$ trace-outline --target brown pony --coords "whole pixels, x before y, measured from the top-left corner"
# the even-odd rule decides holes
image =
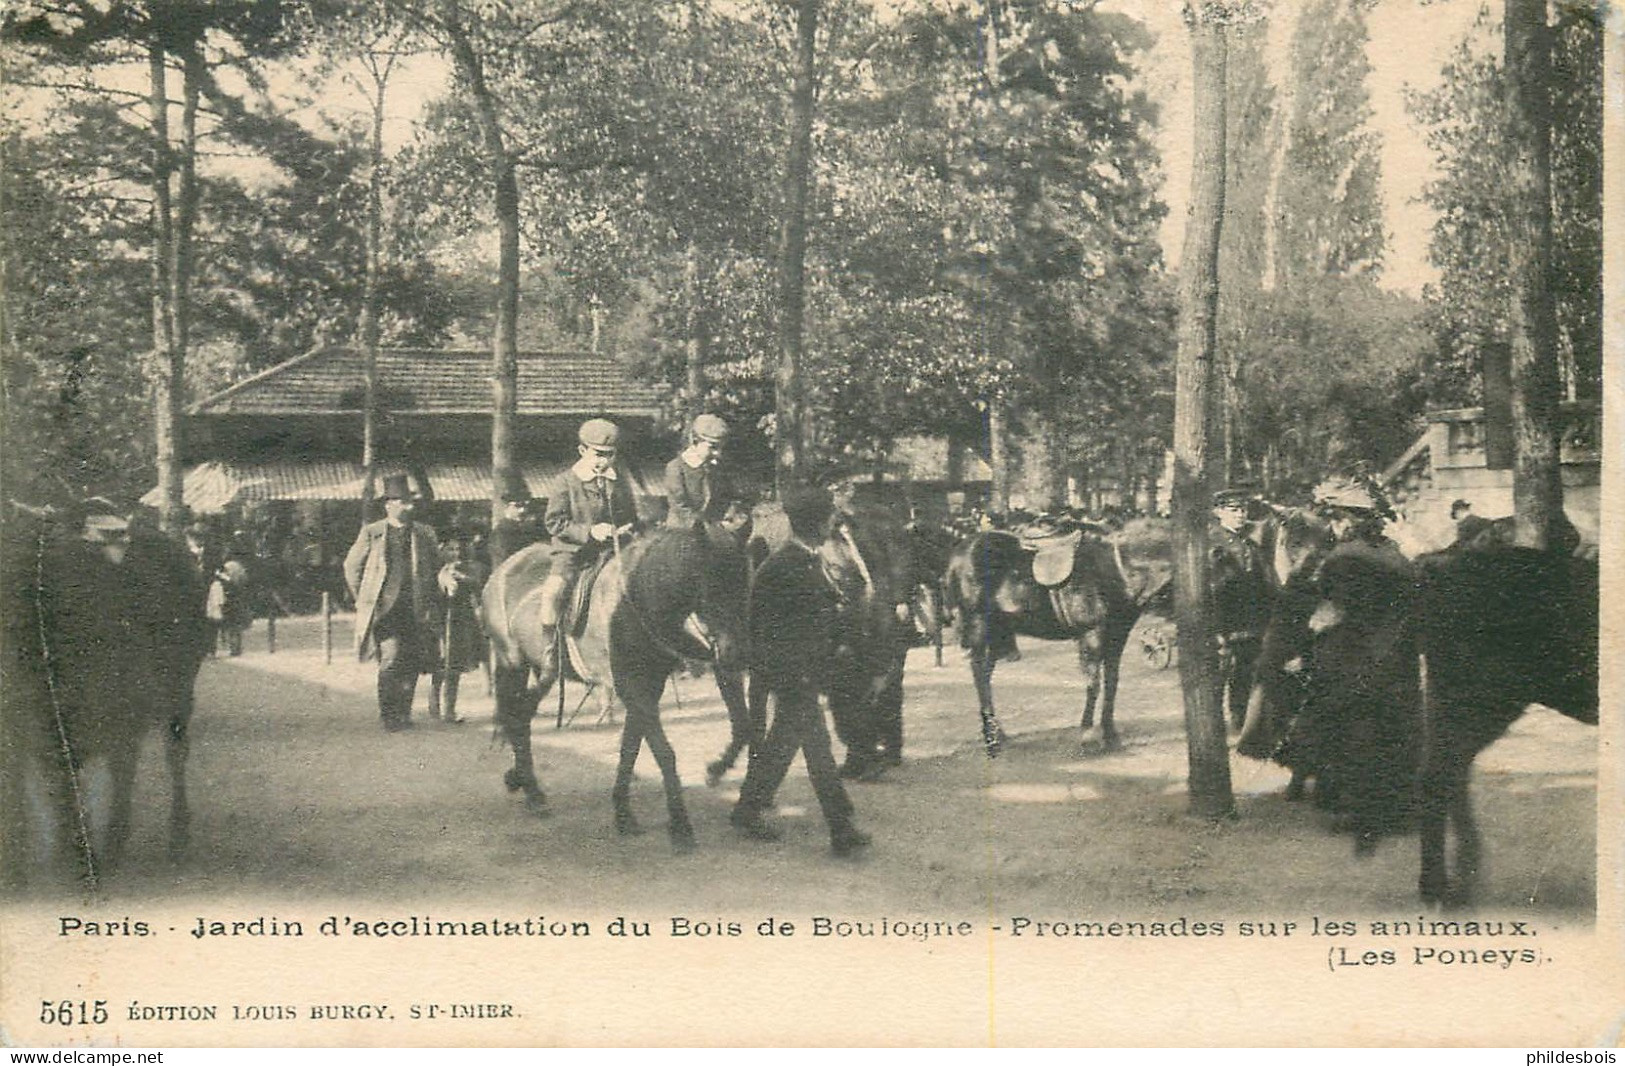
[[[626,710],[616,779],[612,795],[616,828],[624,834],[639,830],[629,802],[634,763],[646,741],[661,770],[670,820],[669,833],[674,846],[683,851],[693,847],[694,834],[682,795],[675,755],[659,718],[659,699],[673,670],[686,660],[708,659],[724,674],[736,674],[742,667],[748,572],[744,550],[734,536],[719,528],[659,530],[618,550],[605,565],[590,593],[585,623],[569,660],[588,674],[608,681],[607,692],[620,698]],[[557,678],[543,677],[531,687],[531,670],[545,661],[540,618],[540,586],[548,567],[540,545],[510,555],[489,578],[482,599],[482,616],[493,645],[496,718],[515,756],[504,779],[509,790],[522,792],[530,809],[545,814],[546,799],[535,773],[530,732],[537,705]]]

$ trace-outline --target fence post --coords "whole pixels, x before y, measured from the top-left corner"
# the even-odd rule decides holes
[[[269,654],[276,654],[276,633],[277,632],[275,607],[267,614],[266,623],[267,649]]]
[[[332,629],[332,609],[330,592],[324,590],[321,594],[321,605],[324,663],[328,665],[332,663],[333,636]]]

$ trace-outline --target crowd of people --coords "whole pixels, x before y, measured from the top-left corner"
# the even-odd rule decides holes
[[[487,579],[507,555],[543,544],[541,684],[557,673],[573,592],[582,575],[650,525],[619,465],[621,430],[608,419],[593,418],[578,427],[576,461],[535,497],[524,479],[510,472],[499,487],[505,510],[491,531],[457,520],[443,537],[418,517],[420,494],[406,475],[390,475],[380,486],[384,517],[362,525],[338,569],[355,608],[355,649],[361,659],[377,661],[377,701],[381,727],[391,733],[413,728],[413,701],[420,677],[430,677],[429,718],[457,724],[459,678],[489,660],[479,600]],[[867,844],[841,780],[875,776],[901,759],[901,684],[862,737],[836,714],[836,730],[849,751],[846,767],[837,766],[820,706],[843,654],[840,614],[850,596],[834,575],[843,558],[864,588],[879,588],[870,569],[883,563],[875,521],[856,503],[853,478],[792,487],[780,500],[789,532],[770,546],[759,539],[748,618],[754,665],[776,710],[747,775],[733,822],[748,838],[775,839],[779,834],[765,816],[795,754],[802,753],[837,853],[850,854]],[[1241,729],[1272,607],[1271,567],[1257,531],[1276,508],[1248,488],[1228,488],[1213,496],[1208,541],[1212,640],[1219,656],[1223,707],[1234,729]],[[185,541],[220,651],[242,655],[244,632],[255,617],[290,611],[290,568],[243,530],[227,536],[202,520],[187,526]],[[729,426],[715,414],[695,417],[680,450],[665,467],[666,511],[657,524],[673,530],[717,528],[748,537],[754,513],[726,461]],[[1373,479],[1358,473],[1319,484],[1309,507],[1324,521],[1330,543],[1397,555],[1399,548],[1384,532],[1395,513]],[[1036,538],[1079,532],[1106,537],[1140,516],[1126,509],[1045,514],[998,513],[972,508],[934,523],[909,514],[910,534],[929,526],[947,544],[988,530],[1012,530]],[[916,589],[941,575],[926,574],[886,586],[899,625],[913,627]],[[1493,525],[1460,500],[1451,513],[1463,544],[1491,537]],[[319,572],[323,553],[302,552],[295,537],[282,555]],[[91,521],[83,537],[93,544],[104,532]],[[1019,657],[1013,643],[997,657]]]

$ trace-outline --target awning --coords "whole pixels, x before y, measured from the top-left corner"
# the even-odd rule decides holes
[[[259,462],[236,462],[209,460],[188,469],[183,480],[183,502],[195,514],[219,513],[230,505],[274,500],[305,501],[360,501],[366,472],[359,463],[322,460],[275,460]],[[429,463],[422,470],[434,500],[481,501],[491,499],[492,487],[489,463]],[[664,496],[662,463],[635,459],[620,466],[632,482],[635,496]],[[568,468],[568,460],[523,462],[520,469],[533,494],[542,497],[549,483]],[[378,480],[393,474],[418,475],[401,464],[380,464],[375,472]],[[161,501],[156,487],[143,496],[142,503],[156,507]]]

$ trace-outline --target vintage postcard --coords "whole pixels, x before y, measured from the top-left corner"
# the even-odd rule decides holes
[[[1183,7],[1168,0],[854,0],[847,2],[230,4],[86,3],[10,4],[4,31],[4,739],[0,1041],[9,1047],[1262,1046],[1617,1048],[1625,1015],[1625,838],[1621,831],[1620,171],[1620,13],[1567,0],[1282,0]],[[1180,631],[1174,503],[1191,366],[1207,366],[1199,564],[1205,631]],[[1549,241],[1515,244],[1518,194],[1546,189]],[[1525,431],[1537,389],[1559,446],[1544,458]],[[1529,515],[1545,505],[1544,549],[1528,548]],[[1544,100],[1520,143],[1514,104]]]

